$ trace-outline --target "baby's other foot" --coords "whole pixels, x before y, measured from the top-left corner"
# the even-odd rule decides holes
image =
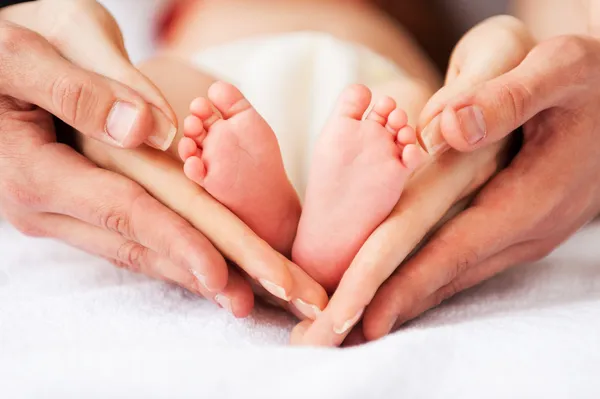
[[[416,144],[415,131],[408,126],[405,112],[397,108],[394,100],[389,97],[383,97],[377,100],[371,112],[363,119],[372,97],[371,91],[367,87],[356,85],[345,90],[338,101],[336,109],[317,142],[309,177],[305,203],[292,253],[292,259],[328,290],[334,290],[353,259],[365,241],[378,225],[384,221],[398,201],[408,176],[423,161],[424,153]]]
[[[301,210],[299,199],[285,172],[280,150],[275,134],[267,123],[257,112],[237,88],[227,83],[217,82],[211,86],[208,92],[208,98],[198,98],[190,104],[191,115],[184,122],[184,136],[179,144],[179,154],[184,162],[184,171],[187,177],[203,187],[216,199],[226,206],[275,249],[286,255],[290,253]]]

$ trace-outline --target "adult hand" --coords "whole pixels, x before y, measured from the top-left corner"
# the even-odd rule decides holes
[[[600,95],[600,41],[590,37],[565,36],[546,41],[534,48],[522,64],[512,71],[482,84],[446,104],[440,121],[441,134],[452,147],[465,151],[472,151],[502,138],[524,124],[524,146],[510,166],[491,181],[475,199],[471,207],[440,230],[424,248],[381,288],[365,315],[364,331],[368,338],[377,338],[457,293],[515,265],[544,258],[571,235],[600,212]],[[474,123],[467,118],[474,116],[478,120]]]
[[[187,222],[148,194],[141,186],[122,176],[100,169],[69,147],[57,143],[51,113],[93,139],[130,148],[145,141],[149,134],[155,138],[150,141],[163,149],[171,139],[175,118],[159,91],[128,62],[118,27],[108,13],[94,1],[59,1],[45,0],[3,9],[0,13],[0,109],[0,213],[26,235],[56,238],[110,260],[115,264],[176,282],[195,292],[214,297],[216,293],[235,289],[241,284],[228,280],[227,266],[223,258],[207,239]],[[237,316],[248,314],[248,305],[232,309]]]
[[[0,9],[0,94],[38,106],[61,119],[66,123],[90,137],[118,147],[133,148],[144,142],[163,150],[169,147],[176,133],[177,118],[158,89],[132,65],[125,50],[119,27],[110,13],[94,0],[40,0]]]
[[[462,209],[469,196],[498,171],[505,163],[507,139],[467,155],[450,150],[434,160],[413,178],[390,217],[369,237],[343,278],[329,305],[314,323],[305,322],[299,325],[291,341],[302,344],[339,345],[365,310],[362,329],[366,338],[374,339],[388,332],[395,323],[392,307],[389,315],[385,316],[385,299],[394,303],[405,294],[404,286],[397,290],[390,290],[387,284],[381,289],[388,294],[381,300],[382,294],[375,295],[379,288],[435,226],[440,224],[445,214],[448,218],[458,209]],[[485,22],[475,28],[461,40],[453,56],[445,87],[435,94],[422,113],[423,120],[437,122],[435,118],[449,101],[480,82],[486,81],[513,69],[524,59],[533,43],[523,25],[511,17],[496,17]],[[426,280],[421,268],[412,266],[413,261],[408,261],[389,281],[395,281],[402,275],[406,286],[418,281],[412,289],[425,291],[449,272],[445,271],[437,279]],[[489,42],[502,42],[504,47],[498,49],[489,47]],[[467,240],[474,232],[468,231],[456,239]],[[435,271],[437,264],[430,267]],[[414,259],[420,258],[420,251]]]

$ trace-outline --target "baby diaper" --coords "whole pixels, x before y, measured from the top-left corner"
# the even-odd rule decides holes
[[[278,138],[288,176],[301,197],[305,190],[308,170],[313,146],[331,111],[337,98],[345,87],[351,84],[360,83],[373,87],[398,78],[406,78],[406,74],[390,61],[366,48],[352,43],[345,42],[327,34],[312,32],[296,32],[282,35],[250,38],[202,50],[193,57],[193,63],[200,69],[219,79],[227,81],[237,86],[272,127]]]

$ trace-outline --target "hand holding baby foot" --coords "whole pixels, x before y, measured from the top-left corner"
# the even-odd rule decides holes
[[[309,177],[305,204],[293,249],[292,259],[328,290],[333,291],[363,243],[373,231],[389,214],[398,201],[408,177],[421,162],[424,155],[415,143],[416,137],[414,130],[407,126],[407,115],[397,107],[394,100],[386,96],[377,100],[368,115],[363,119],[371,101],[371,91],[364,86],[355,85],[349,88],[341,95],[335,110],[317,143]]]
[[[179,153],[184,163],[184,172],[188,178],[206,189],[213,197],[226,206],[275,249],[284,254],[289,255],[300,215],[300,203],[297,195],[286,175],[280,150],[275,134],[267,123],[244,97],[238,89],[227,83],[217,82],[209,89],[208,98],[198,98],[192,102],[190,108],[192,115],[187,117],[184,124],[184,136],[179,145]]]
[[[293,344],[339,346],[364,313],[361,327],[365,339],[370,340],[386,335],[394,326],[420,314],[443,299],[445,280],[464,258],[468,259],[469,250],[452,257],[447,251],[442,258],[435,248],[450,250],[460,247],[472,233],[466,228],[455,234],[453,228],[444,229],[442,239],[431,243],[404,266],[398,267],[437,223],[459,202],[483,185],[504,163],[507,141],[504,140],[466,155],[451,151],[446,152],[430,163],[415,177],[388,218],[373,232],[354,259],[327,307],[315,322],[303,322],[293,336]],[[491,79],[516,67],[529,51],[531,40],[524,40],[522,25],[507,17],[492,18],[477,27],[466,36],[454,53],[464,55],[453,59],[464,61],[461,67],[449,72],[446,86],[433,97],[422,113],[423,117],[435,122],[434,115],[444,109],[444,103],[470,89],[473,84]],[[480,214],[478,236],[486,235],[481,231],[488,228],[485,214]],[[489,47],[489,41],[501,41],[506,44],[501,51]],[[440,269],[439,265],[449,261],[450,269]],[[484,271],[477,268],[470,277]],[[486,40],[479,40],[483,32]],[[446,289],[451,290],[454,286],[450,284]],[[453,246],[443,245],[453,241]],[[468,210],[463,215],[473,214]],[[436,260],[425,263],[427,259]],[[511,197],[507,194],[501,198]]]

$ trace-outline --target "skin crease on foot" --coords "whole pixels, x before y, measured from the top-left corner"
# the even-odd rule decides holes
[[[425,154],[416,143],[415,131],[407,125],[407,117],[405,112],[397,108],[394,100],[386,96],[376,99],[371,111],[363,118],[371,102],[372,93],[366,86],[354,85],[345,90],[338,101],[334,112],[317,142],[310,172],[305,203],[292,253],[292,260],[301,267],[330,292],[334,290],[346,270],[362,245],[372,232],[389,214],[398,201],[409,175],[423,162]]]
[[[206,189],[213,197],[226,206],[276,250],[289,256],[300,216],[301,208],[298,196],[286,175],[280,149],[275,134],[267,123],[235,87],[225,82],[217,82],[209,88],[208,98],[198,98],[190,104],[191,115],[184,121],[184,136],[179,145],[179,154],[184,162],[184,172],[188,178]]]

